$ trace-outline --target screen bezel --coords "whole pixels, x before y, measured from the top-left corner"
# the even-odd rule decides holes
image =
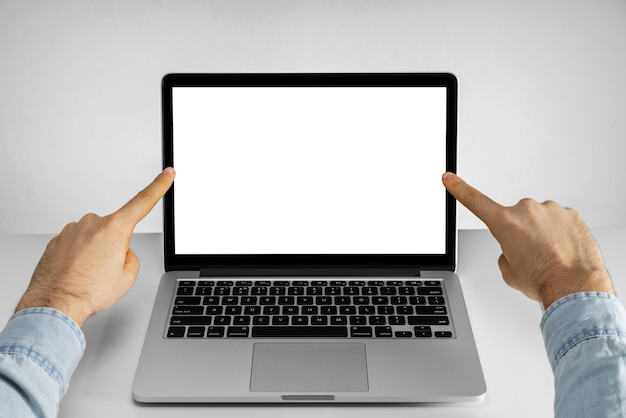
[[[174,200],[175,182],[164,198],[164,251],[166,271],[185,270],[200,270],[208,275],[359,275],[403,275],[414,276],[423,270],[455,270],[456,232],[456,205],[453,197],[446,192],[446,229],[445,254],[321,254],[245,255],[175,254]],[[172,88],[177,87],[387,87],[446,87],[446,171],[456,172],[457,145],[457,106],[458,86],[456,76],[448,73],[266,73],[262,74],[167,74],[162,81],[163,167],[174,166],[172,110]]]

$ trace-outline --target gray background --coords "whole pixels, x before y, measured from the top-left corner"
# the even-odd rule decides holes
[[[626,171],[621,168],[626,155],[626,3],[620,0],[432,1],[420,0],[255,0],[171,0],[0,0],[0,194],[0,233],[52,233],[89,211],[104,214],[114,210],[154,177],[160,168],[160,79],[167,72],[374,71],[450,71],[460,80],[459,125],[459,173],[498,201],[508,205],[527,195],[539,200],[552,199],[579,210],[592,227],[626,226]],[[140,232],[162,231],[160,208],[137,227]],[[483,228],[481,223],[464,210],[459,211],[459,228]]]

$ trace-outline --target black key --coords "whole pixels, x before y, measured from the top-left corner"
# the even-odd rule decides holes
[[[297,306],[291,306],[287,305],[282,307],[282,314],[285,315],[298,315],[299,313],[299,307]]]
[[[233,325],[249,325],[250,323],[250,317],[248,316],[235,316],[233,321]]]
[[[427,302],[426,297],[422,296],[414,296],[409,298],[409,303],[412,305],[425,305]]]
[[[445,315],[447,314],[447,310],[445,306],[419,306],[415,307],[415,313],[418,315]]]
[[[287,316],[276,316],[272,317],[272,325],[289,325],[289,317]]]
[[[248,337],[249,333],[249,327],[245,326],[243,327],[233,326],[229,326],[227,332],[227,337]]]
[[[198,287],[196,290],[195,294],[199,296],[207,296],[212,294],[212,292],[213,288],[209,287]]]
[[[365,286],[365,281],[349,281],[348,284],[350,286],[354,286],[358,287]],[[372,284],[371,283],[370,281],[370,287]]]
[[[395,333],[395,337],[402,338],[413,337],[413,334],[409,331],[396,331]]]
[[[358,296],[353,298],[353,303],[356,305],[369,305],[370,303],[370,298],[367,296]]]
[[[214,320],[214,325],[230,325],[231,321],[231,317],[229,316],[216,316]]]
[[[170,325],[211,325],[211,317],[207,316],[172,316],[170,321]]]
[[[356,315],[356,307],[354,306],[340,306],[339,309],[340,314],[343,315]]]
[[[231,294],[231,288],[229,287],[215,287],[214,291],[214,295],[223,296],[227,296]]]
[[[269,290],[269,294],[272,295],[276,295],[280,296],[282,295],[286,295],[286,287],[282,286],[282,287],[277,286],[275,287],[271,287]]]
[[[175,305],[200,305],[201,301],[201,298],[196,296],[177,296],[175,300]]]
[[[199,281],[198,284],[199,287],[210,287],[215,285],[215,282],[213,281]]]
[[[177,338],[184,337],[185,331],[185,327],[181,326],[172,326],[168,328],[167,338]]]
[[[203,299],[203,305],[219,305],[220,299],[218,296],[205,296]]]
[[[301,326],[279,327],[274,327],[270,326],[266,327],[260,326],[252,327],[252,337],[262,338],[297,337],[307,338],[324,337],[334,338],[339,337],[348,337],[347,327],[343,326]]]
[[[318,281],[313,281],[311,282],[311,286],[327,286],[328,284],[328,282],[324,281],[316,280]]]
[[[227,315],[241,315],[242,311],[242,307],[240,306],[227,306],[226,305],[224,314]]]
[[[244,305],[257,305],[257,300],[259,299],[255,296],[245,296],[241,298],[241,304]]]
[[[263,309],[263,314],[266,315],[278,315],[280,312],[280,307],[278,306],[265,306]]]
[[[295,298],[292,296],[281,296],[279,297],[278,298],[278,304],[281,305],[295,305]]]
[[[208,315],[222,315],[223,311],[223,307],[221,306],[214,306],[208,305],[210,306],[207,306],[205,314]]]
[[[224,296],[222,299],[222,304],[225,305],[238,305],[239,303],[239,297],[235,296]]]
[[[440,287],[419,287],[421,288],[417,288],[417,294],[420,295],[432,296],[437,295],[443,295],[443,289]]]
[[[308,286],[308,281],[304,281],[298,280],[297,281],[293,281],[292,285],[295,286],[300,287],[304,287]]]
[[[375,329],[375,336],[381,338],[385,338],[392,337],[393,335],[391,327],[387,326],[376,326]]]
[[[270,323],[270,317],[268,316],[256,316],[254,317],[253,318],[253,325],[269,325]]]
[[[358,296],[360,293],[360,289],[357,287],[345,287],[343,290],[343,294],[346,296]]]
[[[235,284],[235,286],[242,287],[246,287],[251,286],[253,285],[252,281],[237,281]]]
[[[276,305],[276,297],[272,296],[266,297],[268,296],[264,297],[260,297],[259,304],[262,305]]]
[[[389,316],[388,320],[390,325],[405,325],[406,321],[404,316]]]
[[[445,305],[445,300],[443,296],[430,296],[432,297],[428,297],[428,303],[431,305]]]
[[[389,303],[389,298],[385,296],[376,296],[372,297],[372,304],[375,305],[388,305]]]
[[[359,305],[358,310],[359,315],[374,315],[375,313],[375,307],[373,306],[360,306]]]
[[[424,284],[420,281],[407,281],[406,284],[408,286],[412,286],[414,287],[421,286]]]
[[[305,288],[303,287],[292,287],[288,288],[288,295],[291,295],[300,296],[305,294]]]
[[[222,337],[224,336],[225,328],[221,326],[210,326],[207,328],[207,332],[206,336],[215,338],[216,337]]]
[[[367,286],[369,287],[363,287],[361,290],[361,294],[365,296],[373,296],[378,295],[378,288],[376,287],[371,287]]]
[[[205,327],[193,327],[193,326],[188,328],[187,335],[188,338],[203,338],[205,334]]]
[[[447,316],[409,316],[408,321],[409,325],[449,325],[449,320]]]
[[[297,304],[298,305],[302,306],[303,305],[313,305],[314,300],[312,296],[301,296],[296,298]]]
[[[430,327],[428,326],[416,326],[414,327],[415,337],[420,338],[431,338],[432,336],[432,331]]]
[[[204,310],[204,306],[175,306],[172,313],[175,315],[202,315]]]
[[[346,286],[347,284],[347,282],[345,281],[330,281],[330,286]]]
[[[404,286],[404,282],[402,281],[387,281],[386,286],[393,286],[397,287]]]
[[[331,325],[348,325],[348,320],[347,316],[332,316],[331,315],[330,320]]]
[[[234,285],[233,281],[217,281],[217,286],[224,287],[232,287]]]
[[[232,294],[236,296],[247,296],[249,293],[250,289],[247,287],[237,287],[233,288]]]
[[[323,306],[321,306],[321,310],[320,311],[321,315],[336,315],[338,312],[337,306],[333,306],[325,305]]]
[[[310,296],[318,296],[323,294],[323,288],[318,286],[319,287],[308,287],[306,290],[306,294]]]
[[[430,286],[441,287],[441,282],[439,281],[425,281],[424,284],[426,286]]]
[[[272,282],[270,281],[255,281],[254,286],[261,287],[268,287],[272,285]]]
[[[369,286],[376,286],[378,287],[385,286],[385,282],[383,281],[368,281],[367,284]]]
[[[396,295],[397,291],[398,290],[394,287],[381,287],[380,292],[381,295]]]
[[[406,296],[394,296],[390,298],[390,301],[392,305],[406,305],[408,301]]]
[[[415,293],[415,289],[411,287],[401,287],[398,289],[398,293],[401,295],[414,295]]]
[[[372,337],[372,327],[354,326],[350,328],[351,336],[351,337],[355,338]]]
[[[436,331],[435,333],[435,337],[440,338],[452,338],[452,332],[448,331]]]
[[[411,306],[396,306],[396,313],[399,315],[413,315],[414,313],[413,307]]]
[[[194,287],[179,287],[177,290],[177,295],[193,295],[194,289]]]
[[[195,286],[196,282],[192,280],[182,280],[178,282],[179,287],[180,286]]]
[[[383,316],[382,316],[373,315],[369,317],[369,324],[372,325],[386,325],[386,318]]]
[[[244,309],[244,315],[254,316],[255,315],[260,315],[262,311],[260,306],[246,306]]]
[[[292,325],[300,325],[300,326],[304,325],[308,325],[308,323],[309,321],[307,316],[296,316],[292,317]]]
[[[348,296],[336,296],[335,299],[335,304],[338,305],[351,305],[351,298]]]
[[[353,325],[366,325],[367,323],[367,317],[365,316],[350,316],[350,324]]]
[[[325,316],[312,316],[311,319],[311,325],[327,325],[328,323],[328,318]]]
[[[341,287],[333,286],[325,288],[324,294],[328,296],[336,296],[341,295]]]
[[[328,296],[317,296],[315,299],[317,305],[328,305],[332,304],[332,297]]]
[[[276,287],[286,287],[290,286],[290,282],[288,281],[281,281],[277,280],[273,282],[273,285]]]
[[[393,306],[377,306],[377,313],[380,315],[392,315],[395,313],[394,308]]]
[[[302,306],[302,312],[300,312],[304,315],[317,315],[319,310],[317,306]]]
[[[253,295],[262,296],[267,295],[268,291],[267,287],[252,287],[251,289],[251,293],[249,294]]]

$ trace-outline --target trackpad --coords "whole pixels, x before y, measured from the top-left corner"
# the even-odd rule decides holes
[[[368,390],[367,364],[364,344],[358,343],[254,343],[250,391],[255,392],[364,392]]]

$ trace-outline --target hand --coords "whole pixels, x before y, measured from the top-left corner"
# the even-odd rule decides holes
[[[16,308],[16,312],[31,307],[49,307],[62,311],[73,319],[81,326],[92,315],[109,307],[130,290],[138,273],[139,261],[130,248],[130,240],[136,224],[146,216],[171,186],[176,173],[172,168],[168,168],[156,177],[154,181],[116,212],[104,217],[88,213],[77,223],[69,223],[61,233],[50,241],[34,273],[29,286]]]
[[[577,212],[571,209],[562,207],[550,200],[542,204],[530,199],[524,199],[514,206],[506,207],[500,205],[466,183],[459,177],[451,173],[445,173],[442,180],[448,191],[460,202],[484,222],[501,246],[502,254],[498,261],[505,282],[530,298],[540,301],[545,310],[558,299],[569,294],[586,291],[596,291],[614,294],[612,282],[599,249],[589,230]]]

